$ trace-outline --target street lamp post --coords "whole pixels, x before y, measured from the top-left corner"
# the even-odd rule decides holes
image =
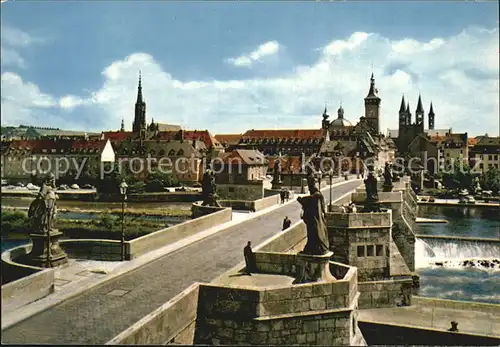
[[[330,212],[332,210],[331,205],[332,207],[332,184],[333,174],[333,170],[330,170],[329,173],[330,183],[329,181],[330,185],[329,193],[330,199],[329,203],[330,209],[329,207]]]
[[[121,238],[121,260],[124,261],[125,259],[125,249],[124,245],[125,241],[124,224],[124,205],[126,198],[126,194],[128,186],[126,182],[122,181],[120,185],[120,191],[122,199],[122,209]]]
[[[291,165],[290,168],[290,191],[292,191],[293,187],[292,189],[293,181],[293,165]]]

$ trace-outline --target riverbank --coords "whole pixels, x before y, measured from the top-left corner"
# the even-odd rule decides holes
[[[500,208],[500,203],[482,202],[477,202],[472,204],[470,203],[459,203],[459,199],[435,199],[435,201],[434,202],[422,201],[418,201],[419,206],[420,205],[434,205],[443,206],[450,205],[479,207],[496,207]]]

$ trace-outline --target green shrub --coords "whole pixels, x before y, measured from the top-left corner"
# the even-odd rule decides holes
[[[11,232],[25,232],[25,233],[29,232],[28,227],[29,229],[29,222],[27,214],[23,212],[17,211],[12,212],[8,211],[1,211],[1,231],[2,235]]]

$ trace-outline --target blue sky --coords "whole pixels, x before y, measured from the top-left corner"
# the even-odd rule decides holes
[[[129,128],[131,124],[138,68],[144,73],[144,91],[148,107],[148,118],[214,132],[240,132],[252,128],[319,128],[325,101],[334,115],[341,98],[348,117],[354,124],[362,114],[362,100],[367,91],[372,65],[383,102],[382,124],[385,128],[397,126],[397,112],[402,92],[410,99],[410,106],[414,108],[419,91],[427,105],[432,98],[435,107],[437,127],[452,127],[456,131],[468,131],[473,134],[498,134],[498,74],[498,2],[343,2],[339,3],[295,2],[187,2],[133,1],[27,2],[9,0],[2,4],[2,125],[25,123],[75,129],[106,130],[118,128],[122,117]],[[479,112],[478,123],[471,125],[467,118]]]

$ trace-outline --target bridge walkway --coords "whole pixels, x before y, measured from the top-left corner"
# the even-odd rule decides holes
[[[2,342],[10,344],[81,344],[88,345],[105,343],[140,319],[172,298],[194,282],[208,282],[240,263],[242,259],[242,249],[249,239],[255,246],[274,235],[280,228],[284,216],[288,215],[293,221],[299,219],[301,207],[296,201],[260,216],[229,228],[157,259],[137,269],[89,290],[77,297],[68,300],[24,320],[2,331]],[[333,188],[333,196],[338,197],[354,189],[361,183],[358,179]],[[325,192],[325,197],[328,201],[329,194]]]

